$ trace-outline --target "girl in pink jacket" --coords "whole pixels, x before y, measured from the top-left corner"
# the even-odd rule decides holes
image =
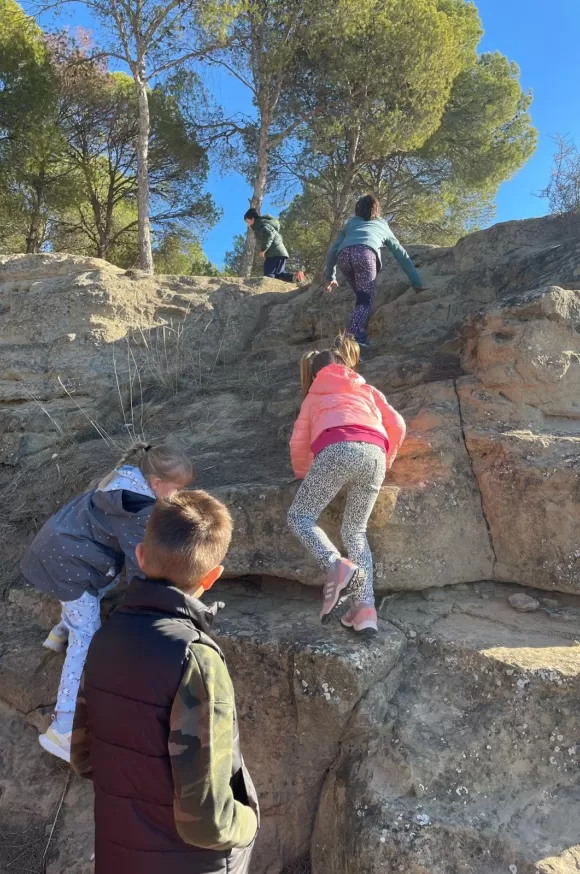
[[[327,572],[321,615],[322,623],[328,621],[344,590],[349,586],[352,602],[341,623],[368,637],[378,632],[373,589],[373,562],[366,534],[367,525],[387,470],[391,467],[406,432],[404,420],[387,402],[382,393],[368,384],[354,370],[360,358],[359,344],[349,338],[340,338],[333,349],[307,353],[301,360],[301,379],[304,398],[290,441],[290,454],[295,475],[303,480],[288,514],[290,528]],[[349,558],[344,558],[317,523],[318,517],[342,488],[346,486],[346,501],[341,536]]]

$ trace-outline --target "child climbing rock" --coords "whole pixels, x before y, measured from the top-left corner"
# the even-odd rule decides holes
[[[368,345],[367,327],[375,293],[377,273],[382,267],[381,249],[387,246],[407,275],[413,287],[417,289],[422,288],[422,281],[408,254],[393,234],[388,224],[381,216],[380,203],[372,194],[358,199],[355,209],[355,216],[349,219],[332,244],[327,254],[325,274],[327,282],[326,291],[331,292],[336,285],[336,267],[337,263],[356,295],[356,304],[348,328],[348,333],[352,334],[360,345],[364,346]]]
[[[304,274],[301,270],[295,273],[285,272],[286,262],[289,256],[281,236],[279,220],[269,215],[261,216],[256,209],[251,208],[244,214],[244,219],[248,227],[252,229],[259,247],[260,254],[264,259],[264,277],[273,278],[290,283],[296,283],[304,281]]]
[[[43,646],[57,652],[66,651],[52,726],[39,739],[41,747],[69,762],[71,731],[79,683],[90,641],[100,625],[100,602],[103,595],[114,583],[125,564],[128,580],[138,572],[134,548],[142,541],[148,519],[156,499],[165,497],[188,484],[193,478],[193,466],[182,449],[162,441],[153,446],[137,442],[122,458],[115,469],[96,486],[67,504],[48,520],[37,535],[21,564],[21,570],[27,580],[43,592],[62,601],[61,621],[51,631]]]
[[[367,383],[354,369],[359,362],[360,350],[356,341],[340,336],[332,349],[307,353],[301,360],[301,380],[304,399],[289,443],[294,475],[303,480],[288,514],[290,528],[327,573],[320,620],[326,622],[344,592],[351,595],[351,604],[341,623],[369,638],[377,633],[377,615],[374,605],[372,557],[366,535],[367,525],[387,470],[391,467],[406,434],[405,421],[387,402],[382,393]],[[346,501],[340,536],[349,556],[345,559],[317,523],[318,517],[343,487],[346,487]]]

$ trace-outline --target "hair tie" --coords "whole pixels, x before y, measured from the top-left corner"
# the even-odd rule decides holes
[[[144,448],[144,451],[147,452],[151,450],[152,446],[151,444],[147,444]]]

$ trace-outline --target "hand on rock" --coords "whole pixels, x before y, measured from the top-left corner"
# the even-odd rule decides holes
[[[338,282],[336,280],[332,280],[326,285],[325,290],[326,293],[330,293],[332,292],[334,288],[338,286]]]

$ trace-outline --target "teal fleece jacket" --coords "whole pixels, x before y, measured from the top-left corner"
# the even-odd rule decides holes
[[[350,246],[361,245],[371,249],[376,253],[379,271],[382,267],[381,252],[382,247],[388,247],[395,258],[406,274],[412,286],[416,288],[421,288],[423,283],[409,255],[393,234],[387,222],[381,218],[366,220],[355,215],[347,221],[343,229],[339,233],[328,251],[326,262],[325,275],[328,282],[335,280],[336,276],[336,265],[339,252]]]

